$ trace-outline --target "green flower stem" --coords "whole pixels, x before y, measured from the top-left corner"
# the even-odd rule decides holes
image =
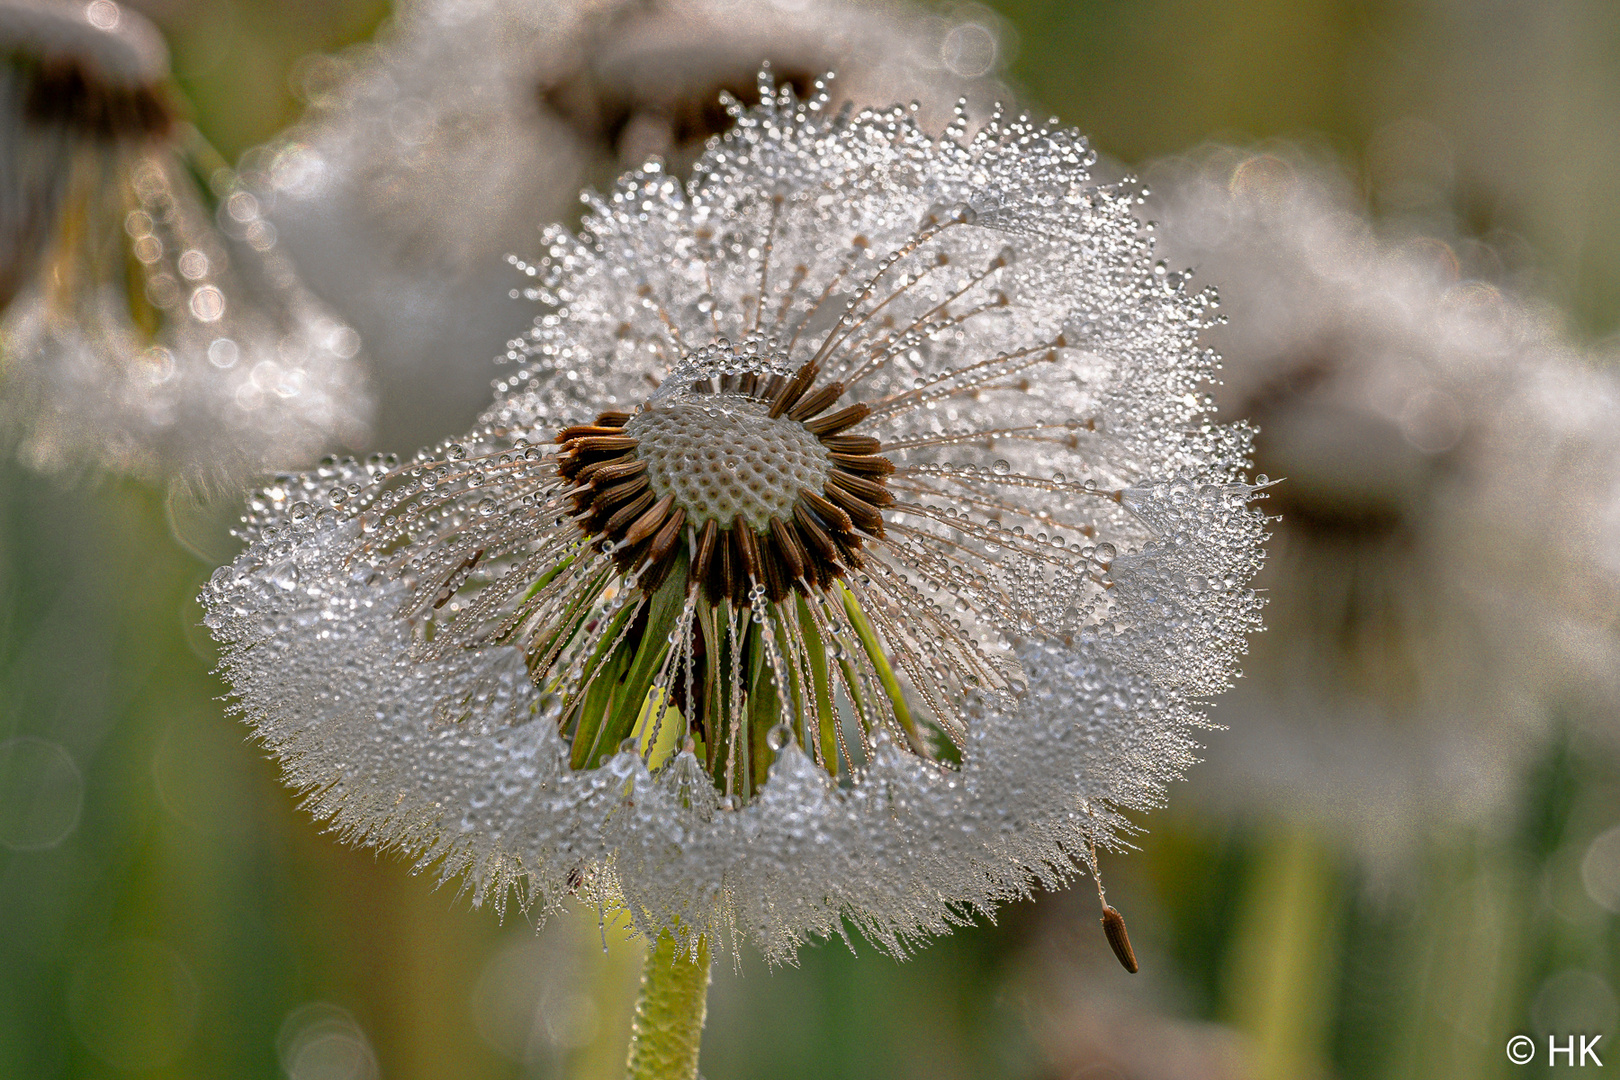
[[[641,990],[632,1031],[628,1064],[628,1080],[696,1080],[711,961],[706,940],[699,938],[696,959],[666,934],[647,950]]]
[[[1291,1080],[1296,1077],[1326,1075],[1330,1047],[1333,994],[1339,970],[1340,908],[1335,899],[1344,892],[1332,849],[1307,828],[1286,826],[1264,840],[1239,923],[1228,973],[1228,996],[1235,1026],[1253,1039],[1256,1056],[1254,1075],[1261,1080]]]

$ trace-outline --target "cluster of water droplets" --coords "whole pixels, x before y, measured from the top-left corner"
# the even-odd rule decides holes
[[[791,378],[796,369],[788,355],[774,338],[756,333],[750,333],[735,343],[723,337],[699,346],[684,354],[676,365],[666,375],[650,400],[657,401],[673,395],[690,393],[696,383],[708,383],[723,376],[756,374],[765,379],[775,374]],[[705,295],[694,301],[694,310],[705,319],[713,314],[716,302],[714,297]]]
[[[475,433],[406,462],[333,463],[260,492],[247,526],[248,551],[211,581],[203,597],[241,708],[318,812],[358,841],[402,847],[447,876],[466,872],[476,897],[553,904],[573,889],[625,901],[644,932],[740,934],[783,959],[808,935],[842,934],[846,918],[892,951],[1086,865],[1090,845],[1118,846],[1126,809],[1148,809],[1190,760],[1198,701],[1228,681],[1260,603],[1248,587],[1264,525],[1244,479],[1249,432],[1214,425],[1200,389],[1215,361],[1196,341],[1214,299],[1166,281],[1134,216],[1136,189],[1090,185],[1083,139],[998,113],[970,139],[965,114],[940,137],[927,134],[906,109],[835,114],[825,94],[802,102],[762,81],[762,106],[736,110],[737,128],[706,153],[686,187],[651,166],[595,199],[578,235],[550,230],[548,258],[530,269],[544,312],[511,360],[515,372]],[[896,691],[923,702],[947,686],[965,690],[937,707],[961,721],[959,765],[930,760],[876,725],[852,775],[834,777],[782,727],[771,731],[769,778],[749,801],[726,797],[690,752],[655,761],[632,741],[593,769],[569,769],[550,683],[531,683],[501,603],[561,565],[608,620],[639,588],[567,520],[545,433],[737,370],[789,375],[811,358],[871,415],[853,430],[881,441],[896,499],[845,585],[895,668]],[[499,632],[443,631],[436,603]],[[778,643],[759,587],[748,597],[764,641]]]

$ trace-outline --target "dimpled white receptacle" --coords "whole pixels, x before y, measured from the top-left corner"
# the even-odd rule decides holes
[[[790,516],[799,488],[823,488],[830,464],[827,449],[800,424],[782,417],[770,418],[765,405],[746,398],[733,403],[674,403],[641,411],[625,427],[626,434],[639,440],[638,454],[646,463],[651,488],[658,494],[671,494],[698,526],[712,520],[728,523],[740,515],[757,530],[765,528],[770,520]]]

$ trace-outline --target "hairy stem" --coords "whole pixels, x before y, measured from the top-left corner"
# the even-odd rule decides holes
[[[709,950],[705,939],[699,938],[695,959],[671,937],[664,934],[647,951],[640,994],[633,1025],[628,1064],[628,1080],[696,1080],[700,1042],[706,1011],[706,998],[710,975]]]

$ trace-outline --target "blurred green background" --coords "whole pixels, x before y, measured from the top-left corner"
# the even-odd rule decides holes
[[[481,911],[390,857],[340,846],[303,815],[225,708],[194,595],[223,552],[212,524],[158,490],[114,480],[70,489],[0,464],[0,1041],[0,1074],[7,1077],[582,1078],[620,1075],[640,947],[587,911],[535,931],[521,914]],[[751,957],[717,967],[702,1066],[710,1080],[753,1078],[1377,1078],[1542,1076],[1550,1070],[1506,1061],[1506,1037],[1550,1025],[1602,1034],[1605,1066],[1620,1069],[1620,919],[1589,896],[1579,870],[1593,841],[1620,822],[1620,762],[1572,734],[1522,762],[1523,797],[1508,835],[1430,831],[1420,864],[1396,886],[1366,879],[1351,854],[1289,819],[1222,821],[1177,808],[1151,816],[1139,855],[1109,861],[1110,898],[1127,912],[1146,971],[1132,979],[1108,957],[1086,887],[1020,904],[903,962],[835,944],[805,949],[797,967],[771,971]],[[1620,9],[1608,1],[1004,0],[1013,78],[1037,101],[1131,164],[1219,140],[1297,139],[1333,148],[1361,173],[1373,206],[1394,217],[1410,210],[1378,189],[1377,134],[1396,121],[1420,117],[1445,136],[1451,173],[1442,231],[1516,238],[1516,277],[1569,312],[1571,334],[1598,342],[1620,321]],[[298,113],[287,75],[299,57],[365,39],[387,11],[372,0],[158,0],[143,7],[170,32],[178,77],[207,136],[230,157],[264,140]]]

